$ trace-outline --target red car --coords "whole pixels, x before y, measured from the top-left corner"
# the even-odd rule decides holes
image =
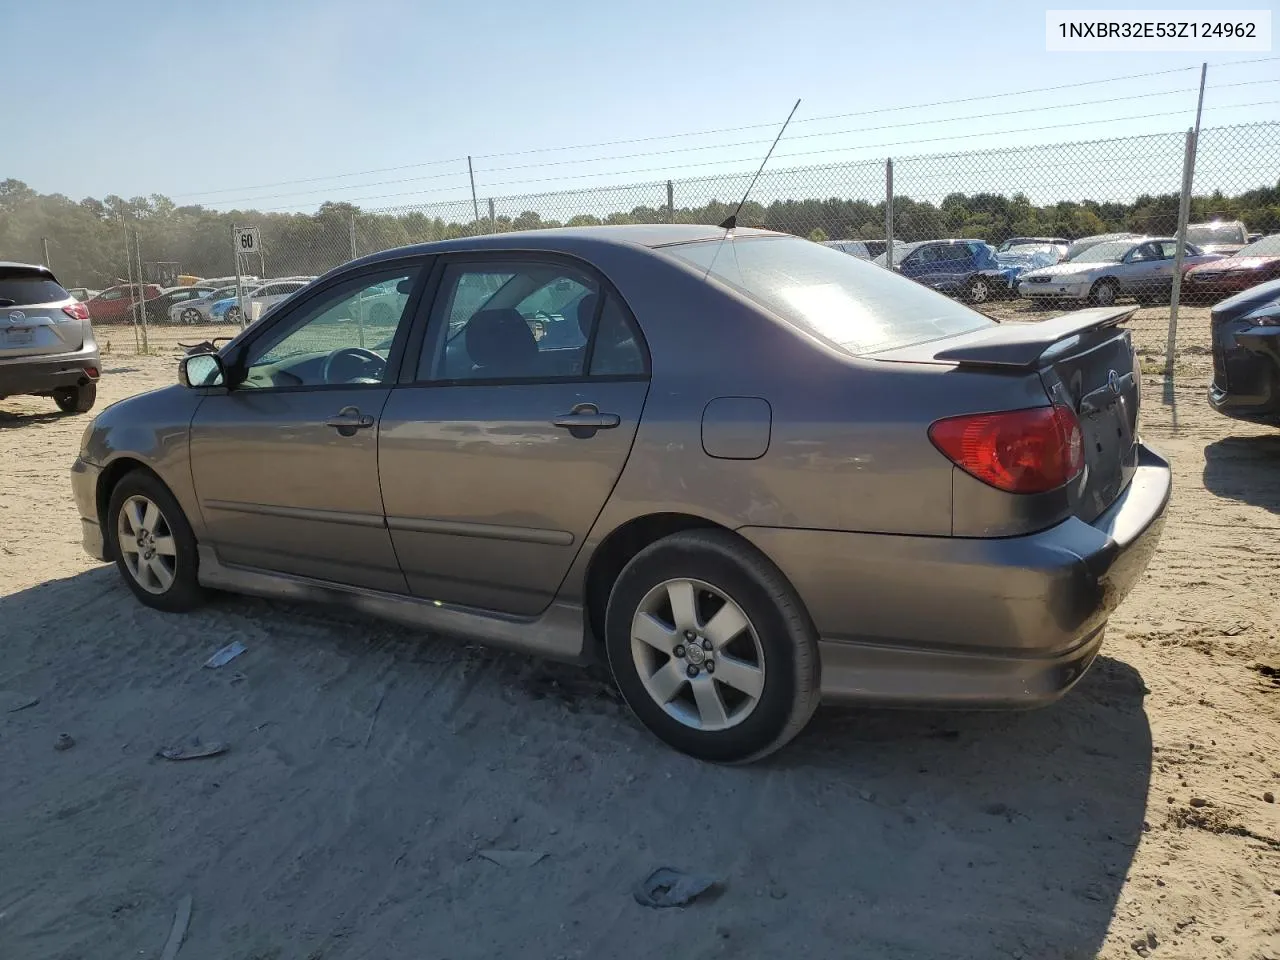
[[[138,298],[139,284],[121,284],[105,290],[85,302],[91,321],[100,323],[123,322],[129,321]],[[146,284],[141,286],[141,296],[144,301],[150,300],[160,295],[162,288],[154,284]]]
[[[1263,282],[1280,278],[1280,234],[1273,234],[1262,238],[1244,247],[1229,257],[1193,267],[1185,273],[1185,292],[1190,296],[1202,296],[1206,297],[1237,293]]]

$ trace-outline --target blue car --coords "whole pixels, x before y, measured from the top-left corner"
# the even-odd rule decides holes
[[[946,294],[976,303],[985,302],[998,297],[1010,297],[1016,289],[1016,276],[1025,268],[1012,264],[1002,264],[993,247],[981,240],[949,239],[907,244],[895,254],[894,269],[916,281]],[[884,264],[883,255],[876,262]]]
[[[1210,317],[1214,377],[1209,390],[1209,403],[1217,412],[1237,419],[1280,426],[1280,280],[1273,280],[1253,287],[1222,301],[1212,309]]]

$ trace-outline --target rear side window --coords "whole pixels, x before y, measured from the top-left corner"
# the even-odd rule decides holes
[[[960,303],[889,270],[796,237],[749,237],[731,240],[698,242],[665,247],[661,250],[709,274],[801,329],[855,355],[885,351],[993,326],[995,322]]]
[[[56,281],[36,276],[0,276],[0,306],[36,305],[62,301],[70,298],[70,294]]]

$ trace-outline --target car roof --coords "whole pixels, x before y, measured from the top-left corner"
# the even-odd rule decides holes
[[[49,268],[45,265],[5,261],[0,261],[0,275],[19,276],[26,274],[56,280],[55,276]]]
[[[437,241],[391,249],[367,256],[355,262],[371,264],[411,255],[503,249],[556,252],[563,249],[567,240],[577,245],[584,243],[638,246],[652,249],[675,244],[703,241],[718,240],[726,236],[726,230],[717,226],[676,224],[650,224],[646,225],[617,225],[582,227],[566,227],[492,234]],[[733,231],[734,237],[767,236],[791,236],[773,231],[750,228],[738,228]]]

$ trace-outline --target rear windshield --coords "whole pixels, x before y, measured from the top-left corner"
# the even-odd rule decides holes
[[[44,304],[62,301],[70,298],[70,294],[55,281],[37,276],[17,277],[0,277],[0,307]]]
[[[673,245],[661,249],[716,278],[796,326],[855,355],[894,349],[992,326],[995,322],[955,301],[888,270],[809,241],[793,237],[752,237],[723,241],[710,241]]]
[[[1190,225],[1187,229],[1186,238],[1188,242],[1199,244],[1232,243],[1244,244],[1247,240],[1245,229],[1242,223],[1237,222],[1218,222],[1194,225]]]

